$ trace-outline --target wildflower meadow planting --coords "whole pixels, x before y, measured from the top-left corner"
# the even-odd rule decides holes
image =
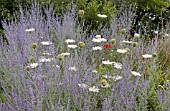
[[[97,23],[101,26],[96,30],[90,30],[90,26],[85,26],[83,16],[86,12],[84,10],[76,11],[74,5],[69,8],[67,12],[63,13],[63,16],[58,16],[54,14],[53,7],[46,7],[42,12],[42,8],[38,5],[32,5],[30,10],[20,8],[20,13],[15,16],[13,20],[8,20],[2,21],[4,32],[7,42],[4,42],[1,35],[0,42],[0,110],[3,111],[170,111],[170,73],[168,59],[170,41],[167,28],[159,32],[155,31],[153,39],[147,39],[143,36],[143,32],[147,31],[146,26],[142,25],[136,31],[132,37],[131,34],[131,27],[133,23],[134,11],[133,12],[134,7],[132,6],[127,10],[118,10],[118,14],[112,17],[109,25],[101,25],[109,17],[103,13],[99,13],[94,16],[102,23]],[[81,15],[81,21],[79,18]],[[164,63],[165,58],[167,58]]]

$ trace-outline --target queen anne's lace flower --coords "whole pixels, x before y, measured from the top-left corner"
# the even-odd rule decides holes
[[[122,64],[117,62],[114,62],[114,67],[118,69],[122,69]]]
[[[43,63],[46,62],[50,62],[55,59],[52,58],[42,58],[38,61]]]
[[[110,84],[108,83],[104,84],[106,85],[101,84],[101,86],[102,88],[106,88],[110,87]]]
[[[96,73],[97,73],[97,70],[94,70],[91,72]]]
[[[132,42],[133,41],[128,41],[124,40],[123,39],[122,44],[131,44]]]
[[[75,40],[72,39],[68,39],[64,41],[68,44],[69,43],[75,43]]]
[[[92,86],[94,87],[89,87],[89,91],[92,92],[99,92],[100,89],[98,87]]]
[[[51,45],[52,43],[53,42],[46,41],[42,41],[41,44],[45,46]]]
[[[108,60],[106,61],[102,61],[102,64],[109,65],[111,65],[115,62],[111,62]]]
[[[122,54],[127,52],[127,50],[123,49],[117,49],[118,54],[119,53],[123,53]]]
[[[92,50],[102,50],[102,47],[98,46],[96,47],[92,47]]]
[[[98,14],[97,16],[102,18],[106,18],[107,16],[106,15]]]
[[[123,78],[122,76],[116,75],[118,76],[113,76],[113,80],[115,81],[119,80]]]
[[[73,49],[77,48],[77,45],[67,45],[67,47]]]
[[[83,83],[82,84],[78,84],[79,87],[85,89],[83,88],[88,88],[88,85],[87,85]]]
[[[114,78],[112,76],[108,75],[102,75],[102,77],[106,79],[109,79]]]
[[[75,71],[77,71],[76,67],[70,67],[69,70],[77,72]]]
[[[131,73],[135,76],[141,76],[141,74],[140,73],[135,71],[131,71]]]
[[[32,32],[36,30],[33,28],[29,28],[31,29],[26,29],[25,32]]]
[[[38,66],[38,63],[31,63],[30,66],[32,68],[34,68]]]
[[[141,58],[152,58],[154,56],[150,54],[145,54],[141,56],[143,57]]]
[[[101,42],[105,42],[108,41],[104,38],[93,38],[92,41],[93,42],[99,43]]]
[[[98,39],[102,38],[101,37],[101,35],[96,35],[95,37]]]
[[[69,53],[65,52],[67,53],[62,53],[59,55],[65,56],[69,56],[71,54]]]
[[[134,35],[135,38],[139,38],[140,34],[136,33]]]

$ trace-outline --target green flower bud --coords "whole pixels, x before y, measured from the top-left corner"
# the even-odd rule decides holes
[[[28,71],[30,71],[30,67],[29,66],[25,66],[25,69]]]
[[[30,62],[33,63],[35,62],[35,58],[32,56],[30,56]]]
[[[132,45],[134,47],[136,47],[138,43],[137,42],[133,42]]]
[[[102,85],[105,86],[106,86],[107,82],[104,78],[101,82]]]
[[[123,35],[126,33],[126,29],[122,29],[121,32]]]
[[[58,58],[60,60],[64,61],[64,58],[65,56],[61,54],[57,55],[56,58]]]
[[[84,10],[79,10],[78,13],[81,17],[82,16],[84,15]]]
[[[155,53],[152,54],[153,57],[157,57],[157,54]]]
[[[125,48],[126,51],[129,52],[130,52],[130,49],[129,48]]]
[[[110,41],[110,43],[115,44],[116,43],[116,39],[112,38]]]
[[[84,48],[85,44],[84,42],[79,42],[78,45],[80,48]]]
[[[37,43],[33,43],[32,46],[33,49],[36,49],[37,47]]]

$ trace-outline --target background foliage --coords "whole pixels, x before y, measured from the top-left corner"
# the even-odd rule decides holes
[[[151,30],[155,30],[160,29],[165,25],[166,21],[170,21],[170,10],[169,12],[170,2],[167,0],[121,0],[123,1],[117,0],[38,0],[36,1],[42,5],[40,6],[45,6],[50,4],[52,3],[56,11],[56,14],[61,16],[64,11],[66,11],[68,5],[71,5],[72,3],[76,4],[76,10],[84,10],[85,13],[83,17],[84,17],[86,22],[85,25],[87,26],[91,25],[91,29],[93,29],[97,30],[100,25],[98,25],[102,22],[104,24],[108,24],[112,16],[115,16],[116,12],[116,8],[119,9],[120,7],[125,9],[129,8],[130,4],[135,5],[136,5],[136,21],[134,25],[134,29],[138,29],[139,25],[143,25],[140,23],[141,21],[144,25],[148,25],[151,29]],[[24,8],[31,5],[32,1],[33,0],[0,0],[0,21],[5,20],[11,18],[13,18],[13,14],[19,12],[19,7],[18,9],[19,4]],[[101,19],[93,15],[100,14],[98,13],[105,14],[109,17],[108,18],[104,20],[102,20]],[[0,31],[2,34],[2,24],[0,24],[0,27],[1,31]]]

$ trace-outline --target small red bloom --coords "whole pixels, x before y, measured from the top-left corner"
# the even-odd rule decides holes
[[[145,68],[145,71],[148,71],[148,68]]]
[[[112,45],[106,44],[103,46],[104,49],[108,49],[112,47],[110,46]]]

